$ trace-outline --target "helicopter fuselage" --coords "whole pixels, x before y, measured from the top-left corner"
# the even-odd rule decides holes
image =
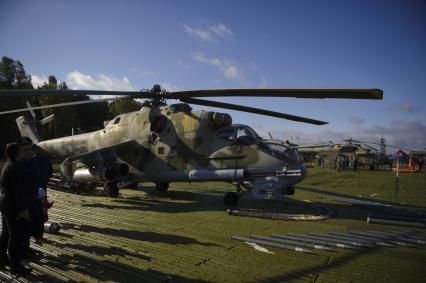
[[[156,108],[144,107],[139,111],[122,114],[105,123],[105,128],[94,132],[43,141],[37,144],[55,158],[70,159],[68,164],[77,163],[84,167],[94,168],[105,167],[118,163],[129,165],[130,175],[133,179],[156,182],[191,181],[227,181],[235,183],[250,182],[252,188],[262,188],[258,190],[269,190],[268,194],[276,190],[284,191],[302,180],[307,174],[297,150],[289,147],[279,140],[264,140],[258,136],[254,130],[245,125],[233,125],[231,115],[222,113],[205,111],[192,111],[187,103],[160,106]],[[82,158],[72,158],[79,155]],[[126,146],[119,146],[125,142]],[[74,174],[73,179],[78,179]],[[99,154],[87,154],[93,152]]]

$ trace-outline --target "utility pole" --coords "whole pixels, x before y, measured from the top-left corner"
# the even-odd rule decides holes
[[[380,141],[380,152],[381,158],[384,158],[386,154],[386,150],[385,139],[383,136]]]
[[[398,196],[399,180],[399,156],[397,156],[397,162],[396,171],[395,188],[395,199],[396,201]]]

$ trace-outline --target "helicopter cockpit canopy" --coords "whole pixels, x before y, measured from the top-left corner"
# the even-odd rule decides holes
[[[246,125],[236,124],[234,124],[224,129],[217,134],[217,137],[221,139],[233,142],[255,143],[257,143],[261,141],[261,137],[250,127]]]
[[[288,146],[284,144],[280,144],[271,142],[263,142],[262,145],[267,148],[268,148],[271,154],[271,155],[283,160],[289,160],[296,163],[297,162],[301,162],[302,158],[300,154],[296,148],[293,148]]]
[[[264,140],[250,127],[246,125],[238,124],[234,124],[218,132],[217,137],[224,140],[228,141],[234,144],[244,144],[246,145],[257,144],[271,155],[276,157],[276,158],[293,162],[299,162],[302,160],[300,155],[296,148],[289,147],[288,145],[281,143],[277,143],[265,140]]]

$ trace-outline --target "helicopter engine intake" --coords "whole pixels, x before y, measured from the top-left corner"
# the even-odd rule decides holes
[[[77,169],[74,173],[73,177],[73,181],[79,183],[109,182],[114,181],[126,176],[129,174],[129,168],[127,164],[121,163],[116,163],[108,167],[90,168],[83,168]]]
[[[216,129],[228,126],[232,124],[232,118],[229,114],[225,113],[215,112],[209,112],[208,115],[209,124],[211,128]]]

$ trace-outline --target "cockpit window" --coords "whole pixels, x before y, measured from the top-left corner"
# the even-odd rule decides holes
[[[289,160],[293,162],[299,162],[301,161],[301,157],[297,149],[289,147],[280,144],[268,143],[263,144],[268,147],[271,152],[272,156],[276,156],[278,158],[285,160]]]
[[[232,128],[228,128],[218,133],[218,138],[228,141],[232,141],[234,138],[234,129]]]
[[[217,134],[217,137],[221,139],[229,141],[233,141],[235,139],[246,139],[252,141],[256,141],[254,140],[260,139],[259,135],[251,128],[245,125],[232,125],[232,126],[221,131]]]
[[[117,117],[114,121],[114,125],[119,123],[121,119],[121,117]]]
[[[236,130],[236,138],[245,137],[243,136],[250,137],[256,139],[260,138],[259,137],[257,133],[251,128],[247,126],[243,125],[237,125],[235,126]]]

